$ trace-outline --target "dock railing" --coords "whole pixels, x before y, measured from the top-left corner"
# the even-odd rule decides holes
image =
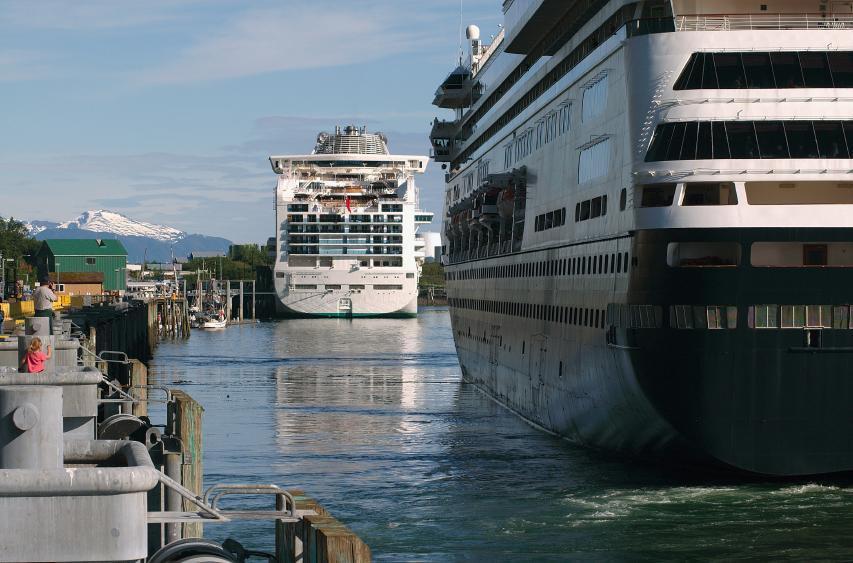
[[[724,31],[747,30],[782,30],[803,29],[810,30],[853,29],[853,14],[799,13],[780,13],[774,14],[688,14],[675,16],[676,31]]]

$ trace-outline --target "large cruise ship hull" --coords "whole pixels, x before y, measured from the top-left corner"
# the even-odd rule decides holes
[[[377,290],[366,287],[362,290],[291,290],[284,284],[277,284],[278,304],[278,314],[283,317],[355,318],[364,317],[416,317],[418,310],[417,304],[418,292],[417,287],[412,280],[406,280],[401,290]]]
[[[822,305],[849,310],[853,273],[849,268],[763,268],[746,265],[730,268],[663,268],[671,241],[738,241],[748,250],[753,241],[851,241],[852,230],[796,229],[641,230],[632,236],[632,263],[625,295],[610,294],[611,307],[620,303],[660,306],[656,327],[623,328],[608,314],[607,322],[597,326],[577,326],[559,312],[564,306],[598,300],[592,293],[563,291],[580,280],[557,273],[550,288],[538,289],[534,280],[525,298],[557,309],[551,321],[489,312],[480,309],[507,310],[499,305],[458,303],[472,282],[451,283],[453,329],[464,377],[528,421],[578,444],[631,455],[660,456],[773,476],[813,475],[853,470],[853,393],[853,332],[848,325],[834,327],[825,319],[817,324],[830,326],[756,329],[751,308],[762,303]],[[678,329],[670,313],[671,306],[703,306],[711,304],[737,308],[736,327],[720,330]],[[488,294],[505,295],[513,280],[497,278]],[[556,256],[558,249],[515,258],[527,261]],[[490,268],[493,259],[458,266]]]

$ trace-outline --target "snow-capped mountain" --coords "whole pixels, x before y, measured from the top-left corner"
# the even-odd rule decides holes
[[[128,259],[132,262],[140,262],[144,260],[168,262],[172,256],[182,258],[192,252],[203,251],[226,252],[232,241],[222,238],[188,233],[171,227],[139,221],[115,212],[104,210],[91,210],[83,213],[74,220],[60,223],[40,220],[25,222],[30,235],[40,240],[57,238],[61,239],[74,238],[114,238],[120,240],[128,252]]]
[[[110,233],[122,236],[139,236],[166,242],[174,242],[185,237],[187,233],[174,228],[135,220],[121,214],[106,210],[91,210],[83,213],[74,220],[58,224],[55,228],[64,229],[78,229],[103,233]]]
[[[28,232],[30,236],[34,237],[38,234],[48,229],[52,229],[57,227],[59,223],[48,221],[37,220],[33,221],[25,221],[24,225]]]

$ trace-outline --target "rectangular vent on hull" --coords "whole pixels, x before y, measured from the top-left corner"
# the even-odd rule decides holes
[[[848,268],[853,267],[853,242],[753,242],[751,249],[751,264],[755,267],[796,268],[811,267],[835,267]]]
[[[778,182],[746,182],[745,187],[748,205],[788,205],[853,204],[853,191],[848,183],[826,182],[813,181],[809,182],[782,183]]]

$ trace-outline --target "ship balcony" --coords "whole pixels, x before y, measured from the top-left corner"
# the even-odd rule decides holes
[[[416,214],[414,218],[416,224],[427,224],[431,223],[434,217],[434,213],[423,213],[419,214]]]
[[[293,245],[288,248],[288,254],[292,255],[315,256],[342,255],[352,256],[369,255],[402,255],[403,251],[402,246],[374,245],[348,246],[329,246],[329,247],[318,245]]]
[[[446,81],[435,92],[435,97],[432,102],[432,105],[447,109],[462,109],[471,107],[478,100],[483,96],[483,86],[478,82],[471,80],[470,72],[467,78],[457,83],[448,84]]]

